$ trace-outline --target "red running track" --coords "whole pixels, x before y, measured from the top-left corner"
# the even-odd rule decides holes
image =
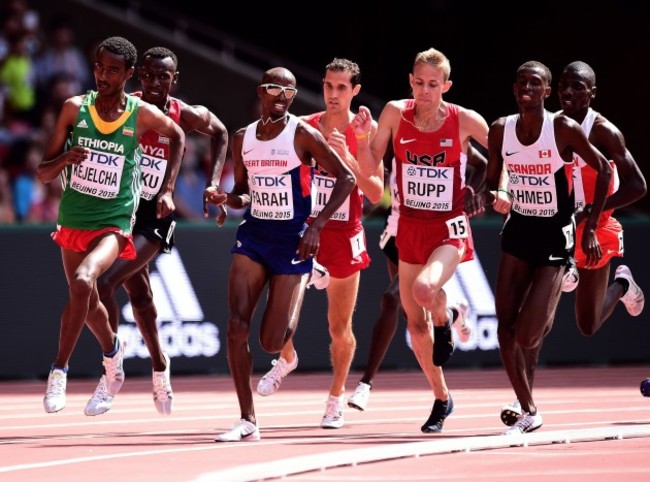
[[[377,377],[366,412],[345,409],[346,426],[336,431],[319,428],[330,380],[328,374],[291,373],[279,392],[269,397],[254,396],[263,440],[251,443],[214,443],[213,438],[236,421],[240,412],[229,376],[174,377],[175,407],[172,417],[160,417],[152,404],[150,380],[141,378],[128,378],[111,411],[98,417],[84,417],[83,409],[95,386],[96,380],[68,380],[68,407],[56,414],[46,414],[41,406],[46,381],[0,382],[0,481],[79,481],[100,480],[178,482],[269,480],[280,476],[290,481],[435,481],[439,480],[512,481],[638,481],[650,481],[650,399],[640,396],[639,382],[650,375],[650,367],[585,368],[540,368],[536,375],[535,398],[545,422],[540,430],[516,440],[500,435],[504,428],[498,416],[500,407],[515,398],[502,369],[446,370],[446,377],[457,408],[440,435],[422,435],[419,428],[429,414],[433,399],[421,372],[383,372]],[[354,373],[349,376],[348,393],[352,392],[360,374]]]

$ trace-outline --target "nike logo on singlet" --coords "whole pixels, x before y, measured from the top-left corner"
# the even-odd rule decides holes
[[[550,255],[548,259],[549,259],[549,261],[563,260],[566,258],[561,257],[557,257]]]
[[[243,151],[243,155],[246,155],[254,150],[254,148],[251,148],[251,149]]]
[[[154,234],[160,238],[160,239],[164,239],[162,235],[159,233],[159,229],[157,228],[155,229],[154,230]]]
[[[410,143],[415,141],[417,139],[408,139],[400,138],[399,142],[401,145]]]
[[[518,153],[518,151],[510,152],[506,151],[505,154],[507,156],[511,156]]]
[[[295,258],[291,260],[291,264],[294,265],[298,264],[303,262],[303,260],[296,260]]]

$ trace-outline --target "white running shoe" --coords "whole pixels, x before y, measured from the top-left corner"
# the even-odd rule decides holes
[[[310,288],[312,286],[319,290],[325,289],[329,284],[330,280],[330,276],[329,272],[325,267],[321,265],[314,259],[313,264],[312,272],[310,276],[309,280],[306,285],[306,288]]]
[[[369,400],[371,385],[363,382],[359,382],[353,394],[349,398],[347,403],[349,407],[362,411],[365,410]]]
[[[511,404],[507,404],[501,408],[500,417],[503,423],[508,426],[513,426],[519,419],[522,415],[522,411],[520,403],[517,399]]]
[[[571,292],[575,290],[579,283],[579,274],[577,269],[574,265],[570,265],[565,272],[562,279],[562,284],[561,288],[562,292]]]
[[[115,398],[108,393],[108,386],[106,376],[102,375],[93,395],[89,400],[84,410],[84,414],[87,416],[93,416],[100,415],[107,412],[112,408],[113,398]]]
[[[514,425],[510,427],[503,432],[503,435],[519,435],[531,432],[541,427],[543,423],[542,416],[538,413],[534,415],[530,414],[524,412]]]
[[[280,357],[276,360],[272,360],[273,368],[268,371],[258,382],[257,389],[258,394],[265,396],[274,394],[279,388],[284,378],[298,366],[298,357],[296,353],[294,360],[290,365],[283,357]]]
[[[103,363],[105,374],[108,394],[114,397],[120,391],[125,379],[125,373],[123,367],[123,360],[126,344],[127,343],[118,339],[118,344],[119,344],[117,353],[112,357],[103,357]]]
[[[336,429],[340,428],[344,425],[343,406],[343,395],[339,396],[340,397],[329,395],[326,405],[326,410],[321,422],[321,427],[327,429]]]
[[[628,281],[629,286],[627,292],[620,299],[623,303],[626,309],[631,316],[638,316],[643,311],[645,300],[644,294],[640,287],[636,283],[633,278],[629,267],[625,265],[619,265],[615,272],[615,278],[622,278]]]
[[[170,357],[165,353],[163,353],[166,363],[166,369],[161,372],[153,371],[152,377],[153,387],[153,398],[155,406],[158,412],[163,415],[170,415],[173,408],[173,393],[170,378]]]
[[[469,305],[467,299],[461,299],[455,307],[457,311],[458,315],[454,321],[452,325],[456,330],[458,338],[461,343],[467,343],[471,335],[471,328],[465,323],[468,317],[469,309]]]
[[[44,408],[47,413],[54,413],[63,409],[66,404],[66,396],[67,374],[63,369],[55,368],[49,372],[46,391],[43,401]]]
[[[260,436],[259,427],[251,422],[244,419],[241,419],[232,426],[230,430],[219,435],[215,438],[215,442],[222,442],[259,441],[261,437]]]

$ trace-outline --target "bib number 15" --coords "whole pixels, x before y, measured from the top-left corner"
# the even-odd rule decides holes
[[[449,238],[454,239],[463,239],[468,237],[469,233],[469,225],[467,217],[465,215],[461,215],[446,221],[449,233]]]

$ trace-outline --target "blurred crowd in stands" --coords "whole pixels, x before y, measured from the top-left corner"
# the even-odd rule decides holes
[[[37,11],[31,8],[27,0],[2,0],[0,12],[0,224],[15,223],[56,223],[61,189],[60,183],[53,182],[43,186],[34,175],[63,102],[71,96],[81,94],[95,87],[90,59],[93,55],[94,45],[80,46],[75,39],[74,26],[69,18],[54,19],[46,25],[42,25]],[[187,141],[187,149],[177,183],[175,198],[179,219],[212,222],[203,218],[201,194],[205,185],[208,165],[209,139],[199,135],[189,135]],[[231,187],[232,167],[227,163],[222,181],[226,190]],[[138,89],[139,84],[135,77],[129,87],[132,92]],[[177,91],[174,96],[183,97]]]

